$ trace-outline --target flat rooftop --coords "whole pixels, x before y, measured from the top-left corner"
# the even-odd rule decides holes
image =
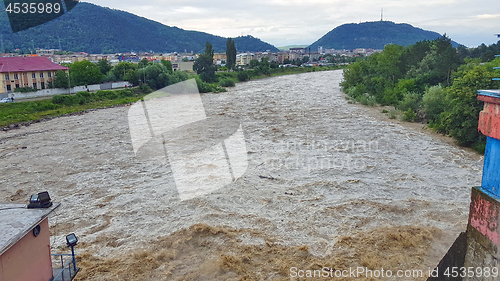
[[[492,90],[479,90],[478,93],[480,95],[488,96],[493,97],[500,98],[500,89],[496,89]]]
[[[56,209],[60,206],[60,203],[54,203],[50,208],[34,209],[27,209],[27,204],[0,204],[0,256],[5,252],[45,219]]]

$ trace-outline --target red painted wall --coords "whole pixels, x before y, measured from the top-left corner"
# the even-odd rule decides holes
[[[50,250],[50,238],[48,220],[47,218],[39,224],[41,228],[40,233],[36,238],[31,231],[27,234],[0,257],[0,281],[24,281],[28,280],[33,281],[47,281],[53,277]]]
[[[478,100],[484,101],[484,107],[480,114],[478,126],[478,130],[485,135],[493,138],[500,139],[500,99],[492,97],[486,96],[478,95]]]
[[[500,236],[500,203],[476,187],[472,189],[469,217],[469,224],[486,237],[497,246],[500,246],[499,240]]]

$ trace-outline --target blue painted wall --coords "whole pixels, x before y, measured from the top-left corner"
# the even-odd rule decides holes
[[[482,188],[489,192],[493,194],[498,198],[500,198],[500,140],[491,137],[487,137],[487,143],[485,153],[483,172],[482,184]]]

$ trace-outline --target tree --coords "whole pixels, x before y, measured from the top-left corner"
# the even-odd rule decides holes
[[[452,72],[456,70],[461,63],[464,61],[460,59],[460,55],[458,54],[456,49],[452,46],[451,41],[452,40],[445,35],[435,40],[438,55],[437,72],[443,76],[445,80],[446,85],[451,85],[452,81],[450,80]]]
[[[76,62],[70,65],[70,80],[72,85],[78,86],[83,85],[98,84],[102,82],[105,76],[101,72],[99,66],[90,62],[90,61],[85,60],[80,62]]]
[[[161,60],[161,64],[165,66],[166,67],[168,72],[170,73],[168,74],[172,74],[173,72],[173,67],[171,61],[163,59]]]
[[[228,69],[232,69],[236,62],[236,55],[237,53],[234,40],[233,40],[230,38],[229,37],[226,43],[226,66]]]
[[[484,89],[489,89],[498,87],[492,79],[496,76],[492,69],[494,64],[490,63],[488,64],[475,66],[470,70],[462,72],[460,76],[454,79],[452,86],[447,89],[446,104],[446,110],[439,116],[440,123],[435,126],[439,131],[449,134],[456,139],[460,145],[476,147],[484,142],[485,138],[482,134],[478,132],[477,128],[479,113],[483,108],[483,102],[477,99],[477,90]]]
[[[168,72],[165,66],[161,64],[156,64],[152,65],[149,65],[144,68],[138,70],[137,75],[141,83],[146,83],[153,89],[159,89],[165,87],[168,83],[168,78],[165,78]]]
[[[122,79],[123,80],[130,82],[133,86],[138,86],[140,81],[140,79],[138,71],[134,69],[128,69]]]
[[[411,69],[417,67],[419,63],[426,55],[430,51],[430,47],[433,41],[427,40],[417,42],[413,45],[408,46],[402,53],[400,59],[399,67],[402,73],[407,73]]]
[[[255,68],[259,65],[259,61],[256,59],[252,59],[249,64],[250,68]]]
[[[148,59],[144,58],[138,63],[138,68],[143,68],[149,65],[150,63]]]
[[[134,64],[129,62],[119,62],[116,66],[115,65],[111,71],[113,73],[117,80],[128,80],[124,78],[126,74],[129,70],[135,70],[137,67],[138,66]]]
[[[97,66],[98,65],[102,74],[105,75],[112,69],[112,67],[108,61],[104,59],[102,59],[98,62]]]
[[[270,63],[268,61],[268,57],[263,57],[257,68],[259,72],[265,75],[270,75]]]
[[[213,58],[214,52],[212,48],[212,45],[208,42],[207,41],[206,46],[205,53],[199,56],[195,61],[193,65],[193,70],[197,72],[197,74],[199,74],[201,79],[206,82],[211,82],[215,81],[215,74],[216,68],[213,64]]]
[[[418,66],[409,71],[409,75],[416,78],[417,83],[421,85],[436,85],[440,83],[444,83],[446,87],[452,84],[451,78],[452,72],[456,70],[461,63],[460,54],[458,54],[456,49],[452,47],[451,40],[444,35],[444,36],[431,42],[430,49],[418,64]]]
[[[385,47],[382,53],[375,57],[377,60],[377,71],[380,76],[387,80],[391,81],[392,83],[396,83],[398,79],[402,78],[403,75],[398,67],[397,67],[399,63],[399,59],[403,50],[402,46],[393,44],[385,46]]]
[[[206,42],[205,47],[205,55],[210,56],[213,60],[214,52],[214,51],[212,47],[212,44],[208,42]]]
[[[68,74],[64,71],[60,70],[58,70],[55,75],[53,83],[53,87],[56,88],[69,88],[69,78]]]

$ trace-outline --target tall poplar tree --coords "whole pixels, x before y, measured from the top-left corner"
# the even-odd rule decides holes
[[[230,38],[229,37],[226,43],[226,66],[229,70],[230,69],[235,65],[236,61],[236,50],[234,40],[233,40]]]
[[[193,70],[200,74],[200,78],[204,81],[207,82],[211,82],[215,81],[215,74],[216,68],[213,64],[213,60],[214,52],[212,47],[212,43],[206,42],[206,44],[205,53],[199,56],[195,61],[193,65]]]

